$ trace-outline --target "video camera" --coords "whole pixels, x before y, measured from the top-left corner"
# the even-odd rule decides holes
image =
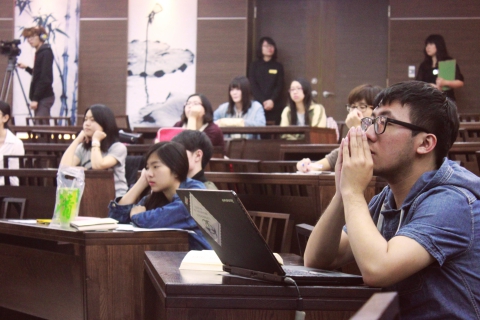
[[[22,50],[18,47],[21,43],[19,39],[15,39],[11,41],[0,41],[0,53],[1,55],[5,55],[11,57],[15,57],[20,55],[21,51]]]

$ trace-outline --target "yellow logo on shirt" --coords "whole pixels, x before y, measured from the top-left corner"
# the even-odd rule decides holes
[[[277,74],[278,70],[274,69],[269,69],[269,74]]]

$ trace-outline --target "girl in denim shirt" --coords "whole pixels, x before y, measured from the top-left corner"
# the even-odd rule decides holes
[[[204,236],[176,193],[177,188],[198,189],[205,189],[204,183],[187,178],[189,165],[185,149],[181,144],[174,142],[161,142],[152,146],[146,156],[146,168],[142,170],[141,176],[132,188],[121,199],[117,198],[109,204],[109,217],[116,219],[121,223],[128,223],[132,222],[139,227],[148,228],[177,228],[194,231],[189,234],[189,242],[191,250],[211,249]],[[144,197],[135,205],[136,201],[148,186],[151,190],[150,194]]]

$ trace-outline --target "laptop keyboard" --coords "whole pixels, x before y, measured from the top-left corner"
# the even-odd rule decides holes
[[[286,274],[286,276],[319,276],[323,275],[327,276],[331,274],[331,273],[327,271],[325,272],[313,271],[297,269],[291,269],[287,267],[282,267]]]

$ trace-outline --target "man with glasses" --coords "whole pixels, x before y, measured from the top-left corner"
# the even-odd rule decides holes
[[[378,86],[374,86],[369,84],[363,84],[352,89],[348,97],[348,104],[345,106],[348,113],[345,123],[348,128],[359,126],[362,118],[371,116],[373,109],[373,102],[376,95],[383,89]],[[305,173],[311,171],[328,171],[333,170],[338,157],[339,149],[335,149],[324,158],[314,163],[308,158],[303,159],[297,163],[297,170]]]
[[[362,119],[361,127],[351,128],[348,135],[342,142],[335,169],[336,179],[336,194],[315,227],[309,239],[305,253],[305,265],[311,267],[334,269],[355,260],[367,285],[381,287],[386,291],[398,291],[400,299],[401,319],[480,319],[480,200],[480,178],[446,158],[448,151],[456,139],[459,125],[455,104],[440,91],[423,82],[410,81],[394,85],[381,92],[375,100],[376,107],[371,117]],[[363,193],[374,174],[388,181],[388,186],[367,204]]]

